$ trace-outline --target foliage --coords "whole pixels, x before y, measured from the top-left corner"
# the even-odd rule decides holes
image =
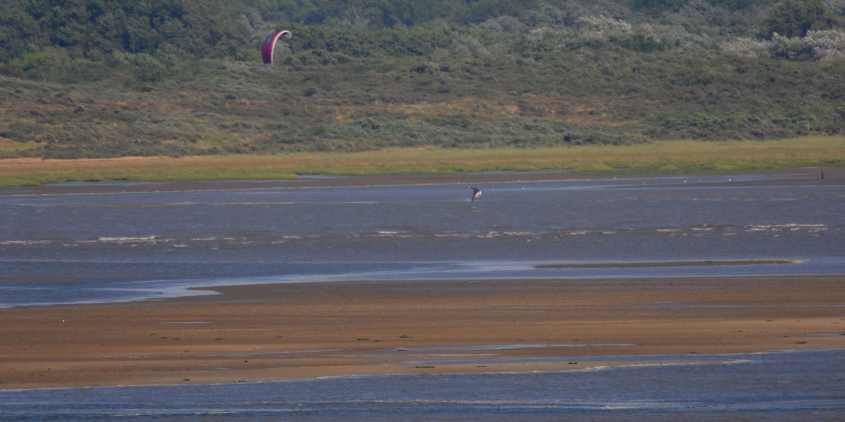
[[[35,47],[51,46],[65,49],[73,58],[101,59],[116,51],[151,54],[169,50],[196,56],[238,56],[242,45],[250,38],[246,27],[231,19],[233,9],[218,1],[156,0],[127,1],[123,0],[97,0],[77,1],[55,0],[12,1],[0,11],[0,20],[3,30],[0,34],[0,57],[3,61],[22,56]]]
[[[765,40],[760,40],[743,37],[722,42],[720,45],[720,49],[726,53],[748,59],[756,59],[768,56],[773,43]]]
[[[672,10],[676,10],[687,4],[688,0],[630,0],[631,7],[636,10],[661,11]]]
[[[842,28],[833,9],[842,0],[824,0],[824,14],[813,14],[815,0],[785,0],[774,5],[762,0],[475,0],[463,1],[367,0],[25,0],[0,8],[0,136],[6,154],[51,157],[106,157],[128,155],[269,154],[303,151],[357,151],[397,147],[490,148],[601,144],[639,144],[656,139],[761,139],[816,134],[837,134],[845,131],[845,79]],[[295,35],[277,51],[278,63],[272,67],[260,65],[258,47],[269,29],[290,28]],[[764,40],[765,28],[801,21],[794,16],[808,16],[811,24],[804,37],[780,34]]]
[[[775,34],[772,41],[771,49],[771,53],[773,57],[795,60],[819,60],[823,59],[832,60],[838,58],[845,57],[845,32],[836,30],[823,30],[819,31],[809,31],[804,38],[795,37],[791,38]]]
[[[822,0],[782,0],[772,11],[764,24],[766,36],[771,39],[775,33],[785,37],[802,37],[806,35],[808,31],[813,30],[828,29],[832,24],[832,20],[827,9]]]

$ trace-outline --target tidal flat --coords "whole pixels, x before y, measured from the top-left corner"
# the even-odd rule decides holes
[[[73,184],[2,190],[0,209],[0,317],[0,418],[86,420],[97,417],[178,418],[224,415],[253,421],[285,415],[305,420],[350,417],[385,419],[400,412],[426,418],[439,413],[453,420],[512,415],[540,420],[551,414],[623,420],[632,412],[666,418],[682,414],[694,421],[723,416],[797,420],[810,414],[832,420],[843,411],[844,397],[836,387],[845,345],[845,214],[845,176],[834,168],[821,181],[815,168],[776,173],[703,176],[559,179],[545,174],[487,174],[436,180],[319,178],[306,181],[226,182],[191,185],[161,183]],[[293,388],[335,391],[327,402],[308,395],[279,404],[272,396]],[[431,394],[479,381],[490,385],[448,403]],[[148,410],[121,396],[175,393],[173,401]],[[182,394],[222,397],[216,404],[187,409]],[[677,385],[678,398],[659,388],[628,388],[660,381]],[[477,184],[485,191],[481,201],[470,202],[468,184]],[[773,379],[792,380],[771,395],[763,386]],[[518,398],[507,389],[528,383],[537,386]],[[394,382],[408,386],[401,397],[390,397]],[[259,388],[261,404],[241,402]],[[599,390],[580,390],[574,386],[587,379]],[[693,373],[707,382],[681,382]],[[365,379],[373,388],[347,388]],[[119,387],[128,385],[180,385],[176,387]]]

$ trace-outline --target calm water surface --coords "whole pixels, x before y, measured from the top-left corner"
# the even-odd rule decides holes
[[[262,187],[247,189],[49,194],[14,191],[0,192],[0,306],[117,301],[195,294],[187,288],[226,284],[375,279],[499,278],[516,277],[557,278],[819,274],[845,274],[845,186],[787,174],[764,176],[729,176],[492,183],[482,186],[485,192],[482,201],[470,202],[465,184],[319,188]],[[536,264],[567,262],[661,261],[780,258],[801,260],[799,264],[618,268],[536,268]]]

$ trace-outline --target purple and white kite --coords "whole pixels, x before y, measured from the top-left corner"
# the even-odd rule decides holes
[[[274,64],[274,53],[277,43],[280,38],[290,39],[292,35],[290,31],[286,30],[276,30],[267,36],[264,41],[261,48],[262,58],[264,64]]]

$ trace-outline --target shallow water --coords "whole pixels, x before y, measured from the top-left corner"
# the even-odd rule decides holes
[[[632,365],[613,368],[541,374],[378,376],[251,384],[247,383],[203,386],[135,387],[15,391],[0,391],[0,421],[28,421],[153,420],[162,421],[217,420],[254,421],[287,420],[307,421],[338,420],[380,421],[393,420],[428,420],[451,421],[474,420],[603,420],[614,421],[643,420],[764,420],[769,421],[840,420],[845,411],[845,351],[817,351],[741,355],[621,357],[615,359],[632,359]]]
[[[43,195],[13,191],[0,192],[0,307],[40,304],[104,302],[200,294],[189,287],[233,284],[365,280],[532,278],[573,278],[845,274],[845,186],[806,179],[803,183],[788,175],[647,178],[495,183],[485,184],[483,200],[470,203],[466,186],[459,184],[316,188],[267,187],[173,192],[163,191],[56,194]],[[543,264],[728,260],[736,259],[799,259],[797,264],[704,265],[615,267],[601,265],[536,268]]]

